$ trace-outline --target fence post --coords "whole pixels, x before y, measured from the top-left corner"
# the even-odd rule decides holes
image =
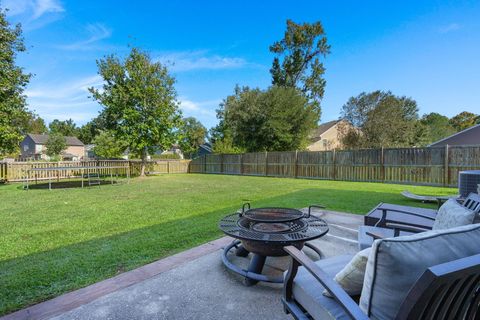
[[[448,186],[450,181],[449,173],[449,148],[448,144],[445,145],[444,158],[444,186]]]
[[[167,174],[171,173],[170,172],[170,160],[167,160]]]
[[[265,151],[265,176],[268,176],[268,153],[269,152]]]
[[[296,150],[295,153],[295,157],[294,172],[294,178],[297,178],[298,174],[298,150]]]
[[[204,168],[203,173],[207,173],[207,156],[205,153],[204,158]]]
[[[334,147],[332,156],[333,168],[333,180],[336,180],[336,148],[335,149]]]
[[[222,173],[223,175],[224,171],[224,154],[222,154],[224,153],[220,154],[220,173]]]
[[[384,148],[382,145],[381,150],[381,176],[382,182],[385,182],[385,167],[384,152]]]
[[[240,175],[243,175],[244,174],[243,163],[243,153],[241,153],[240,156]]]

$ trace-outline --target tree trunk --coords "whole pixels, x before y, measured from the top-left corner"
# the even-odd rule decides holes
[[[142,156],[141,171],[140,175],[141,177],[145,176],[145,170],[147,158],[147,148],[145,147],[142,151]]]

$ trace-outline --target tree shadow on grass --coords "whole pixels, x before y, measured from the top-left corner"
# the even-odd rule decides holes
[[[221,217],[235,212],[243,204],[240,203],[205,213],[168,221],[102,238],[94,239],[0,262],[0,315],[8,313],[27,306],[91,284],[129,270],[220,237],[222,233],[218,228],[218,222]],[[339,211],[353,211],[357,213],[365,213],[380,202],[387,202],[410,205],[419,204],[402,198],[399,194],[343,190],[306,189],[253,202],[251,207],[270,206],[282,206],[300,208],[313,204],[326,204],[327,209]]]

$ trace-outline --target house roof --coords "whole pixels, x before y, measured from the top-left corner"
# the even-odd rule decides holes
[[[199,148],[203,149],[210,153],[213,153],[213,151],[211,143],[207,142],[199,146]]]
[[[429,147],[443,146],[448,145],[480,145],[480,123],[469,128],[463,130],[459,132],[437,141],[429,145]]]
[[[39,144],[43,145],[47,143],[49,136],[48,134],[27,134],[34,142],[35,144]],[[84,146],[84,144],[76,137],[69,136],[65,136],[67,146]]]
[[[321,136],[321,135],[341,121],[342,120],[334,120],[322,124],[313,130],[310,136],[310,139],[313,140],[318,140]]]

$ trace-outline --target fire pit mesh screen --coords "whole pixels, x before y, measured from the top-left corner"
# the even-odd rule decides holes
[[[260,222],[251,221],[235,213],[224,217],[219,224],[220,229],[227,234],[235,238],[246,240],[256,240],[268,242],[276,242],[287,243],[293,241],[307,241],[318,237],[328,232],[328,226],[326,222],[319,218],[312,216],[297,220],[280,223],[289,227],[287,228],[282,226],[281,228],[276,226],[271,229],[266,229],[266,226],[257,226]]]
[[[250,209],[243,213],[244,217],[252,221],[263,222],[281,222],[292,221],[304,217],[304,213],[298,210],[294,209],[286,208],[269,207],[265,208],[260,208]]]

